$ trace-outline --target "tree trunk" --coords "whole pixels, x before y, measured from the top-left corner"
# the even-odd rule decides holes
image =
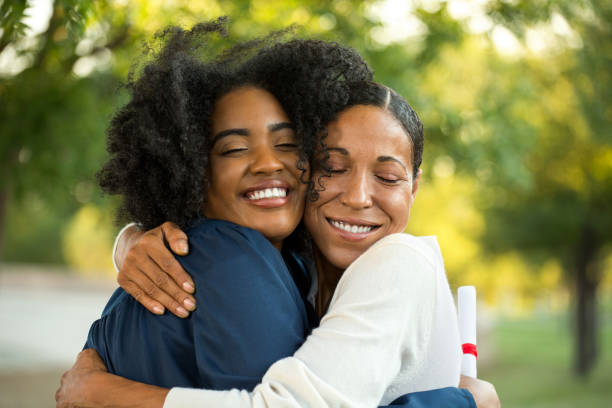
[[[598,272],[596,268],[596,258],[598,250],[598,241],[592,228],[586,226],[583,230],[582,237],[577,249],[576,268],[576,314],[574,368],[575,373],[579,376],[586,377],[592,370],[599,354],[597,300],[597,289],[599,282]]]

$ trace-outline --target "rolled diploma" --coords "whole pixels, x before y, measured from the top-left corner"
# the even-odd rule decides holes
[[[463,348],[462,355],[461,374],[467,376],[477,378],[477,371],[476,356],[470,352],[465,351],[474,348],[469,345],[476,345],[476,291],[474,286],[463,286],[458,288],[458,319],[461,343]]]

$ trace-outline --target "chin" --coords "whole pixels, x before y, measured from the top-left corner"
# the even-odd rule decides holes
[[[250,227],[255,229],[264,235],[268,239],[271,241],[281,241],[287,238],[293,231],[297,226],[293,224],[280,224],[277,222],[272,221],[272,222],[261,225],[257,227]]]
[[[347,269],[364,251],[356,251],[343,249],[337,250],[333,250],[329,251],[334,254],[331,256],[326,256],[330,263],[337,268],[342,269]]]

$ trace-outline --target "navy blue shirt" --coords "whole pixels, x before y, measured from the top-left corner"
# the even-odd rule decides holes
[[[110,372],[137,381],[169,388],[176,386],[222,390],[234,388],[252,390],[261,380],[265,372],[275,361],[291,355],[300,347],[311,330],[307,303],[298,289],[279,251],[259,232],[224,221],[216,220],[201,220],[187,232],[190,245],[189,255],[176,258],[195,281],[197,309],[185,320],[168,313],[161,316],[153,315],[122,289],[117,289],[110,299],[100,319],[92,324],[85,348],[96,348]],[[449,401],[466,400],[466,392],[472,404],[440,405],[474,407],[473,400],[467,391],[454,388],[448,388],[428,393],[415,393],[398,400],[391,405],[416,408],[425,401]],[[292,258],[293,274],[306,274],[299,267],[301,263]]]

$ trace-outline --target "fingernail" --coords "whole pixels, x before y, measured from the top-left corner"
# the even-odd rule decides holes
[[[176,310],[180,316],[185,317],[187,317],[189,314],[189,312],[182,307],[178,306]]]
[[[155,306],[153,308],[154,313],[160,315],[162,315],[164,313],[164,309],[163,307]]]
[[[188,282],[184,282],[183,285],[182,285],[185,290],[190,293],[193,293],[195,289],[192,284]]]
[[[187,254],[188,252],[188,246],[187,241],[183,240],[182,240],[178,242],[178,248],[183,254]]]
[[[195,308],[195,304],[191,299],[187,298],[186,298],[183,303],[184,303],[188,310],[193,311]]]

